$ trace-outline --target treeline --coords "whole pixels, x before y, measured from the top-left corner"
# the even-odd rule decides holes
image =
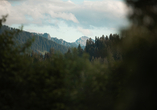
[[[73,50],[77,51],[77,55],[82,58],[83,54],[88,54],[89,56],[89,60],[93,62],[94,61],[100,60],[98,61],[102,62],[105,62],[110,56],[113,60],[114,61],[121,60],[122,58],[122,53],[121,53],[119,48],[118,45],[119,42],[122,41],[123,38],[119,38],[121,37],[117,34],[110,34],[109,37],[107,35],[105,38],[103,34],[102,37],[98,38],[100,37],[95,37],[95,41],[91,39],[91,38],[86,41],[86,45],[84,49],[82,48],[80,44],[79,44],[77,48],[76,47],[70,48],[68,48],[67,52],[64,54],[68,53],[69,54],[71,53],[72,55],[72,50]],[[42,56],[41,53],[33,51],[32,52],[31,54],[30,52],[30,56],[40,56],[44,58],[43,59],[49,58],[55,53],[55,49],[54,48],[50,48],[49,51],[45,52],[46,53]]]
[[[93,42],[89,39],[84,51],[79,45],[78,49],[70,49],[64,54],[55,54],[53,48],[45,58],[35,53],[28,54],[27,49],[32,43],[28,41],[21,45],[15,45],[14,39],[21,30],[13,31],[6,31],[0,34],[0,109],[5,110],[44,110],[42,109],[51,110],[103,110],[157,110],[156,100],[157,96],[157,91],[156,87],[157,81],[157,71],[156,67],[157,57],[157,38],[156,11],[155,9],[157,2],[153,0],[145,1],[147,0],[125,0],[133,9],[129,16],[129,18],[132,23],[129,28],[121,32],[121,38],[116,35],[111,35],[108,37],[104,37],[96,38],[96,42]],[[0,21],[0,27],[6,18],[5,16]],[[108,61],[101,62],[95,59],[103,59]],[[93,56],[94,62],[92,59]]]
[[[102,37],[98,38],[100,37],[95,37],[95,41],[96,42],[92,41],[91,37],[88,41],[87,39],[86,45],[84,51],[84,52],[89,54],[90,56],[90,60],[100,59],[103,60],[110,56],[115,60],[119,60],[122,59],[122,54],[120,54],[120,50],[118,50],[118,45],[117,45],[122,39],[119,35],[115,34],[112,35],[111,33],[108,38],[108,36],[105,37],[103,34]]]

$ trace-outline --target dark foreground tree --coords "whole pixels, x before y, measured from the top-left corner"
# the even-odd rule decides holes
[[[157,64],[157,42],[157,32],[156,34],[157,26],[157,1],[155,0],[126,0],[127,4],[131,7],[133,11],[129,14],[129,18],[132,23],[132,24],[129,29],[122,31],[122,36],[126,36],[121,43],[121,47],[123,54],[124,54],[122,63],[119,66],[114,72],[118,74],[122,74],[123,78],[123,84],[121,84],[124,89],[121,93],[121,96],[118,101],[117,106],[115,106],[116,110],[156,110],[157,108],[157,104],[156,106],[157,100],[157,94],[156,96],[157,90],[156,86],[157,82],[157,79],[156,81],[157,75],[156,76],[157,70],[156,68]]]
[[[17,35],[23,30],[10,30],[8,31],[4,31],[4,32],[0,34],[0,109],[3,110],[41,110],[45,109],[49,110],[53,109],[60,110],[65,108],[63,90],[64,92],[64,74],[60,74],[59,68],[62,69],[62,63],[56,67],[55,66],[55,65],[59,59],[57,61],[57,57],[54,62],[53,66],[50,66],[50,62],[33,62],[32,58],[28,56],[27,48],[31,45],[32,41],[33,40],[28,40],[25,44],[21,45],[17,45],[16,39]],[[0,26],[2,26],[2,23],[6,21],[6,16],[4,16],[0,21]]]

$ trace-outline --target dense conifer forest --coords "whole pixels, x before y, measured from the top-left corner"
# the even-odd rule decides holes
[[[17,44],[15,41],[22,30],[21,29],[15,30],[9,30],[3,31],[0,35],[0,109],[3,110],[157,110],[156,100],[157,96],[157,91],[156,87],[157,81],[157,71],[156,67],[157,57],[157,18],[156,20],[157,12],[156,8],[157,4],[157,1],[153,0],[125,0],[128,5],[132,8],[132,13],[129,13],[128,18],[131,23],[130,27],[124,30],[122,30],[120,35],[115,34],[107,36],[96,37],[94,43],[91,39],[87,40],[85,49],[83,50],[80,45],[76,48],[68,49],[64,54],[60,53],[55,53],[53,48],[49,48],[49,53],[46,53],[44,57],[38,53],[28,51],[33,43],[33,39],[29,39],[22,44],[21,43]],[[2,28],[3,23],[7,20],[7,16],[3,16],[0,20],[0,28]]]

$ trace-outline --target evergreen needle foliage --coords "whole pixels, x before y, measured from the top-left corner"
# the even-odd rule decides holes
[[[3,31],[0,35],[0,109],[3,110],[81,110],[153,110],[157,109],[156,103],[157,93],[156,85],[157,83],[156,67],[157,57],[157,31],[156,20],[157,12],[156,8],[157,4],[156,0],[126,0],[127,4],[132,7],[132,13],[129,14],[129,18],[132,24],[129,28],[121,32],[121,37],[116,34],[104,37],[96,38],[94,43],[90,38],[86,43],[85,51],[79,45],[78,48],[68,49],[66,54],[55,53],[53,48],[51,48],[49,53],[46,53],[44,57],[41,55],[33,52],[29,55],[27,50],[32,44],[33,40],[29,40],[23,44],[16,44],[16,37],[23,29]],[[0,20],[0,29],[6,20],[7,16],[3,16]]]

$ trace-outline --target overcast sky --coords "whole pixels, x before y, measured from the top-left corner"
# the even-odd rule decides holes
[[[24,30],[32,32],[43,33],[49,33],[51,37],[57,37],[57,38],[65,40],[69,42],[74,42],[74,41],[82,36],[87,36],[92,38],[95,39],[95,36],[109,35],[111,33],[118,33],[121,28],[127,26],[128,24],[126,17],[127,13],[127,8],[123,0],[0,0],[0,16],[8,14],[9,16],[7,20],[6,25],[8,25],[14,27],[18,27],[22,25],[24,26]]]

